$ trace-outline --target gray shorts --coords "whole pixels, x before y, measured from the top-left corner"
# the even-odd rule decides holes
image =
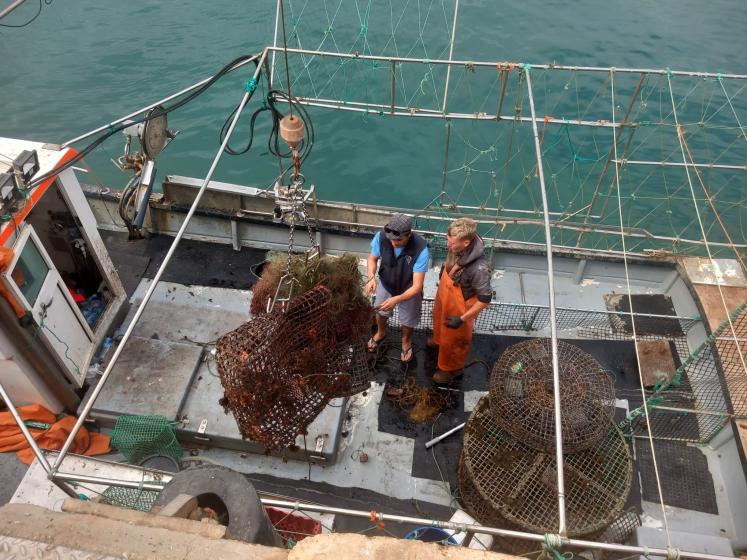
[[[399,323],[405,326],[415,328],[420,323],[422,311],[422,292],[412,298],[400,303],[395,307],[398,309]],[[377,288],[374,306],[379,305],[392,296],[383,285],[379,278],[377,281]],[[378,311],[379,315],[387,318],[391,316],[392,311]]]

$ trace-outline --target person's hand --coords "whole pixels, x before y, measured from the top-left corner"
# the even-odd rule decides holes
[[[400,301],[394,296],[388,298],[378,306],[378,309],[382,311],[389,311],[393,309]]]
[[[448,316],[445,322],[446,328],[457,329],[464,323],[460,316]]]
[[[372,278],[368,280],[364,286],[364,293],[367,295],[374,295],[376,292],[377,286],[376,279]]]

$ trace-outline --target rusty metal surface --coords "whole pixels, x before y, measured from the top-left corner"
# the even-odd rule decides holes
[[[638,352],[640,368],[644,386],[649,387],[659,384],[663,384],[671,381],[674,376],[677,369],[674,360],[670,344],[668,340],[658,340],[654,341],[638,341]]]
[[[490,381],[490,395],[491,409],[498,427],[532,448],[552,452],[555,447],[555,430],[551,349],[549,339],[533,339],[510,346],[502,353],[494,366]],[[558,340],[563,448],[564,453],[576,452],[593,446],[603,438],[607,432],[614,413],[615,402],[613,381],[601,365],[590,355],[574,345]]]
[[[255,318],[220,338],[216,347],[218,368],[225,395],[222,404],[233,413],[242,436],[258,442],[268,451],[278,451],[295,445],[296,436],[305,434],[307,427],[333,397],[352,394],[368,385],[368,372],[362,340],[340,340],[339,331],[330,319],[334,312],[330,305],[332,294],[326,287],[318,286],[292,299],[286,311],[279,309]]]
[[[492,510],[511,523],[533,532],[543,533],[556,531],[558,524],[556,467],[554,454],[537,451],[522,444],[500,428],[490,411],[491,405],[488,398],[482,398],[464,428],[463,475],[469,478],[482,499]],[[605,437],[592,448],[579,452],[565,455],[566,508],[569,536],[578,537],[601,532],[619,516],[629,493],[632,481],[632,459],[628,446],[619,430],[608,422]]]

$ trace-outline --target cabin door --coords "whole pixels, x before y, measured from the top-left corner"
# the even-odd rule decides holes
[[[25,224],[13,247],[14,255],[13,259],[3,274],[3,280],[18,300],[30,313],[33,322],[34,336],[52,351],[66,376],[78,387],[82,385],[94,347],[95,337],[62,279],[31,225]]]

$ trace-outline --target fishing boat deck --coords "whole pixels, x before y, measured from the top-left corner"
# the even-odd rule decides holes
[[[384,394],[385,383],[409,377],[424,387],[433,387],[429,374],[435,369],[436,353],[425,348],[425,331],[415,332],[415,359],[406,372],[402,372],[395,325],[378,360],[369,390],[349,399],[336,399],[310,428],[305,451],[302,439],[300,453],[286,461],[265,454],[240,438],[232,417],[225,414],[217,401],[223,393],[208,354],[211,341],[247,319],[254,277],[251,269],[265,258],[263,250],[232,250],[231,246],[188,240],[180,247],[135,332],[136,339],[198,347],[202,359],[191,357],[180,384],[185,395],[169,409],[185,445],[199,448],[188,461],[217,462],[245,473],[262,489],[290,496],[308,492],[317,501],[339,504],[342,497],[378,511],[391,506],[395,511],[446,518],[455,506],[456,469],[463,439],[459,433],[426,451],[424,442],[465,420],[479,398],[488,390],[489,369],[506,346],[528,338],[519,328],[479,327],[464,377],[450,388],[452,403],[431,422],[418,424]],[[694,446],[676,442],[655,441],[671,530],[735,539],[745,532],[739,521],[739,494],[733,493],[741,469],[721,460],[730,426],[709,446]],[[627,287],[621,263],[556,258],[557,307],[605,312],[610,304],[606,294],[624,293]],[[618,421],[641,402],[633,341],[595,338],[561,326],[559,336],[587,351],[615,376]],[[543,259],[536,255],[507,253],[494,256],[495,300],[533,306],[546,305],[546,274]],[[647,312],[693,318],[699,312],[687,286],[671,266],[635,266],[630,267],[632,294],[645,298]],[[136,304],[169,244],[157,236],[135,243],[127,241],[123,233],[103,232],[103,237],[132,300]],[[662,522],[647,439],[634,438],[634,484],[626,507],[642,515],[641,540],[656,538]],[[675,354],[677,362],[705,339],[705,330],[699,322],[680,336]],[[435,296],[437,268],[427,274],[425,299]],[[207,426],[194,438],[205,418]],[[368,462],[360,462],[362,452],[368,456]],[[110,383],[119,383],[113,373]],[[532,335],[543,336],[541,328]]]

